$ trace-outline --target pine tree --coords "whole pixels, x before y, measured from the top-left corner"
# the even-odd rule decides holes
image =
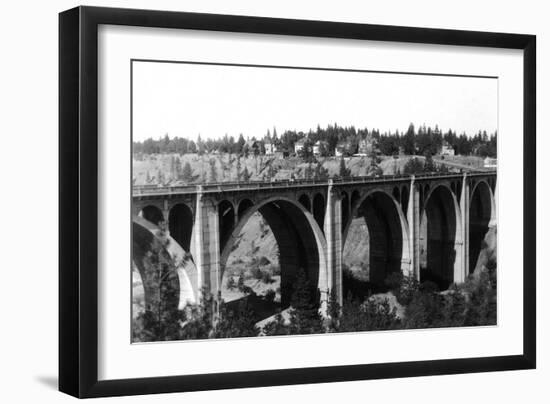
[[[193,174],[191,166],[189,162],[186,162],[183,169],[182,176],[182,180],[187,183],[188,183],[192,182],[193,178]]]
[[[314,170],[312,166],[312,164],[310,161],[304,171],[304,178],[307,180],[313,179],[314,175]]]
[[[238,135],[240,136],[239,137],[236,143],[236,153],[241,153],[243,152],[243,148],[246,142],[242,133]]]
[[[404,153],[408,155],[414,155],[416,151],[415,148],[415,129],[413,124],[411,123],[406,133],[403,138],[403,143]]]
[[[340,160],[339,173],[339,177],[342,178],[347,178],[351,176],[351,172],[346,166],[345,161],[343,155]]]
[[[431,153],[427,152],[425,156],[424,171],[425,172],[436,172],[437,170],[437,168],[433,160]]]
[[[242,181],[246,181],[245,182],[249,181],[250,177],[251,177],[248,170],[246,166],[242,172],[241,177]]]
[[[209,160],[210,168],[210,176],[209,180],[214,183],[217,182],[217,177],[216,162],[214,158],[212,158]]]
[[[294,283],[294,291],[291,298],[291,302],[290,331],[291,334],[304,334],[321,333],[325,331],[323,325],[322,317],[319,312],[319,306],[317,297],[308,279],[304,268],[298,271],[297,277]]]
[[[182,167],[181,166],[181,162],[179,157],[174,157],[174,169],[173,176],[175,179],[179,179],[181,172]]]
[[[317,181],[323,181],[327,180],[329,176],[328,173],[328,169],[324,168],[321,162],[318,162],[315,168],[314,175],[314,179]]]
[[[239,276],[237,284],[237,287],[239,291],[243,292],[245,288],[244,277],[243,273],[242,272]]]

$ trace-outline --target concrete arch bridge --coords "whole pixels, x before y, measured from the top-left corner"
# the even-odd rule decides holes
[[[343,297],[342,272],[343,250],[353,220],[363,219],[368,229],[370,283],[382,283],[391,272],[400,271],[421,281],[432,280],[444,289],[453,283],[462,283],[475,268],[485,236],[490,227],[496,226],[496,202],[497,179],[495,171],[459,174],[427,174],[412,176],[357,177],[337,180],[229,183],[179,187],[136,187],[133,191],[132,213],[135,227],[167,240],[167,253],[174,258],[173,276],[167,276],[179,292],[173,303],[182,307],[186,301],[200,301],[202,291],[209,291],[214,297],[219,295],[227,261],[245,224],[253,214],[260,213],[271,229],[279,247],[281,274],[281,305],[288,306],[293,282],[300,267],[304,269],[311,284],[317,285],[323,308],[332,292],[341,303]],[[147,278],[145,266],[134,262],[143,278]]]

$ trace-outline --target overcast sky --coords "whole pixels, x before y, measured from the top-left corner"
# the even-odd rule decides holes
[[[246,137],[263,137],[267,130],[276,127],[279,134],[289,129],[303,132],[337,122],[341,127],[353,125],[357,128],[405,131],[410,123],[435,127],[436,123],[444,131],[450,128],[459,133],[465,132],[471,136],[479,130],[494,132],[497,128],[497,80],[490,78],[475,78],[356,72],[322,71],[295,69],[231,66],[217,66],[168,63],[134,62],[133,67],[133,141],[139,141],[150,137],[158,138],[166,134],[194,139],[200,134],[203,139],[223,137],[225,133],[237,137],[241,132]]]

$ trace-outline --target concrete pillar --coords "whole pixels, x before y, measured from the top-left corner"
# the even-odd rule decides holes
[[[216,300],[221,289],[220,262],[219,227],[219,220],[217,206],[214,201],[210,200],[203,195],[202,186],[197,186],[196,206],[195,221],[193,230],[194,234],[193,241],[193,255],[197,272],[197,278],[199,300],[203,298],[203,293],[210,293]]]
[[[407,219],[409,227],[409,237],[410,265],[409,274],[415,276],[418,281],[420,281],[420,244],[419,240],[420,234],[420,195],[415,183],[415,176],[413,175],[410,182],[410,188],[407,215]]]
[[[460,227],[462,239],[462,244],[457,252],[457,255],[460,262],[458,266],[455,266],[455,275],[454,283],[461,283],[465,281],[469,274],[469,243],[470,217],[470,190],[467,173],[463,173],[463,179],[460,200],[460,206],[461,220]]]
[[[169,220],[169,216],[170,212],[168,202],[167,200],[164,200],[163,208],[162,213],[163,211],[164,222],[163,227],[164,225],[164,231],[167,236],[170,236]]]
[[[327,304],[330,298],[330,294],[333,294],[337,302],[342,305],[343,301],[342,278],[342,257],[343,253],[342,232],[342,209],[340,196],[333,187],[333,182],[329,178],[324,225],[324,231],[327,243],[327,279],[326,286],[321,284],[321,310],[326,313]]]

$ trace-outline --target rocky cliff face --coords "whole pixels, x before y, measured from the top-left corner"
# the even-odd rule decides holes
[[[482,272],[491,267],[495,267],[497,262],[497,227],[492,225],[489,229],[484,239],[482,248],[481,250],[473,273],[475,277],[478,277]]]
[[[369,238],[367,225],[363,217],[359,217],[354,219],[353,219],[348,231],[343,252],[343,263],[350,270],[354,277],[364,281],[368,280],[369,270]]]

